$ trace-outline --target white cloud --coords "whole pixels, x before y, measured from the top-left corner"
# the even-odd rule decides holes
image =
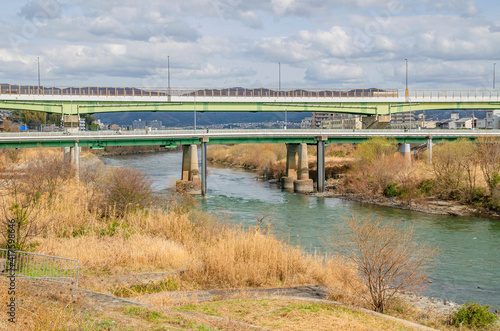
[[[356,83],[360,81],[363,77],[364,73],[362,67],[357,65],[332,64],[327,61],[323,61],[320,63],[316,63],[309,67],[306,71],[306,79],[313,81],[332,84]]]
[[[407,57],[423,76],[415,76],[415,83],[424,84],[427,73],[429,82],[473,84],[483,73],[482,68],[500,54],[500,21],[491,21],[477,16],[480,0],[411,0],[282,0],[264,1],[224,0],[204,1],[142,0],[139,6],[136,0],[33,0],[17,7],[0,25],[4,37],[0,39],[0,78],[14,80],[24,76],[31,78],[34,60],[38,55],[43,58],[42,73],[54,80],[78,81],[80,76],[90,80],[118,76],[131,82],[153,77],[161,81],[165,77],[166,59],[170,55],[172,69],[176,72],[178,85],[196,84],[198,79],[226,82],[256,82],[274,86],[276,78],[268,69],[280,62],[294,72],[287,79],[298,84],[310,85],[331,83],[378,86],[400,84],[400,66]],[[54,2],[61,4],[44,20],[35,20],[41,4]],[[451,79],[444,77],[449,72],[462,73],[466,79]],[[19,37],[13,43],[11,36]],[[439,70],[440,65],[448,70]]]

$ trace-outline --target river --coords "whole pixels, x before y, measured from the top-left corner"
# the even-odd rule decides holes
[[[280,189],[274,184],[257,179],[256,173],[238,169],[209,165],[207,184],[207,198],[199,197],[201,209],[236,223],[241,223],[246,226],[255,225],[258,218],[266,215],[265,222],[269,222],[275,235],[293,244],[299,244],[309,251],[329,252],[326,244],[331,238],[328,234],[332,232],[332,226],[341,221],[344,216],[355,215],[377,217],[389,222],[401,220],[412,223],[418,231],[422,233],[425,240],[438,245],[440,254],[430,272],[430,281],[423,295],[451,300],[457,303],[463,303],[469,300],[500,307],[500,221],[495,219],[464,217],[441,216],[377,206],[333,198],[321,198],[290,193]],[[153,187],[157,192],[173,185],[180,176],[182,152],[176,152],[101,157],[104,164],[110,166],[126,166],[140,169],[154,179]]]

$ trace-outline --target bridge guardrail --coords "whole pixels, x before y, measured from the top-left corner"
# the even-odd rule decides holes
[[[500,135],[500,130],[459,129],[455,130],[437,129],[427,129],[406,131],[403,129],[357,130],[309,129],[244,129],[232,129],[228,130],[222,129],[219,130],[215,129],[200,129],[196,130],[159,130],[147,131],[143,130],[129,131],[82,131],[75,133],[68,134],[64,132],[4,132],[0,133],[0,139],[14,139],[20,137],[25,138],[64,137],[64,140],[79,139],[86,137],[106,137],[149,136],[178,136],[182,135],[205,136],[225,134],[227,135],[234,134],[259,134],[270,135],[274,134],[281,135],[315,135],[319,136],[323,135],[352,134],[368,135],[373,134],[389,135],[392,134],[404,134],[409,136],[418,134],[437,135],[476,134]]]
[[[183,97],[212,97],[216,98],[233,97],[250,97],[254,98],[259,97],[308,98],[352,98],[356,97],[369,98],[395,98],[399,96],[400,91],[397,89],[358,89],[336,88],[316,88],[312,89],[296,88],[285,88],[281,89],[265,88],[243,88],[239,87],[227,88],[207,88],[185,87],[167,88],[169,87],[102,87],[98,86],[76,87],[70,86],[52,87],[28,85],[5,85],[0,85],[1,94],[12,95],[75,96],[105,96],[109,97],[118,96],[159,97],[166,97],[170,96]]]
[[[308,98],[333,99],[364,98],[382,100],[389,98],[405,98],[405,89],[374,89],[324,88],[285,88],[281,89],[265,88],[244,88],[240,87],[222,88],[177,87],[173,88],[163,87],[111,87],[89,86],[54,86],[16,85],[2,84],[0,88],[0,94],[4,95],[53,96],[76,96],[133,97],[180,97],[229,98],[264,98],[268,97],[279,98]],[[409,91],[409,101],[437,101],[470,100],[489,100],[500,101],[500,90],[456,89],[449,90],[443,89],[418,89]]]

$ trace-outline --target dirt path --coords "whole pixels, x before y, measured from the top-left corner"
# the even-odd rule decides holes
[[[326,298],[330,292],[326,287],[319,285],[313,285],[309,286],[303,286],[284,288],[252,289],[234,289],[212,290],[186,291],[163,292],[135,297],[134,300],[146,303],[155,301],[161,299],[173,305],[205,301],[224,300],[236,298],[253,298],[273,296],[290,296],[303,298],[320,299]]]

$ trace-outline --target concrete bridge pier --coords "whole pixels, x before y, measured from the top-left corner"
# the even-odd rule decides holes
[[[202,196],[206,196],[207,184],[207,153],[206,155],[207,148],[207,144],[210,138],[206,137],[202,137],[201,139],[200,137],[201,147],[201,156],[202,160],[201,165],[201,194]]]
[[[432,136],[428,136],[430,137],[427,137],[427,141],[428,157],[428,163],[431,164],[432,164],[432,146],[433,148]]]
[[[72,149],[74,150],[74,157],[75,173],[75,177],[77,181],[79,180],[80,166],[80,155],[79,157],[80,152],[80,148],[78,145],[79,140],[75,140],[75,145]]]
[[[197,146],[193,144],[191,145],[183,145],[182,173],[181,180],[176,181],[176,186],[178,190],[184,191],[188,193],[195,194],[201,194],[201,182],[199,174],[198,161]]]
[[[325,181],[326,177],[325,172],[325,142],[328,138],[325,136],[321,136],[316,138],[317,144],[317,192],[323,193],[325,190]]]
[[[399,146],[398,150],[405,158],[407,162],[411,162],[411,151],[410,144],[408,143],[400,143]]]
[[[63,147],[63,159],[65,162],[72,163],[73,161],[72,154],[72,148],[70,147]]]
[[[294,181],[297,180],[297,156],[299,148],[299,144],[294,144],[288,143],[290,144],[286,144],[287,151],[286,168],[286,177],[282,177],[282,187],[289,190],[294,190]]]
[[[301,143],[299,147],[298,160],[298,165],[297,180],[293,181],[294,191],[297,192],[313,192],[313,180],[309,178],[309,170],[307,150],[307,143]]]

